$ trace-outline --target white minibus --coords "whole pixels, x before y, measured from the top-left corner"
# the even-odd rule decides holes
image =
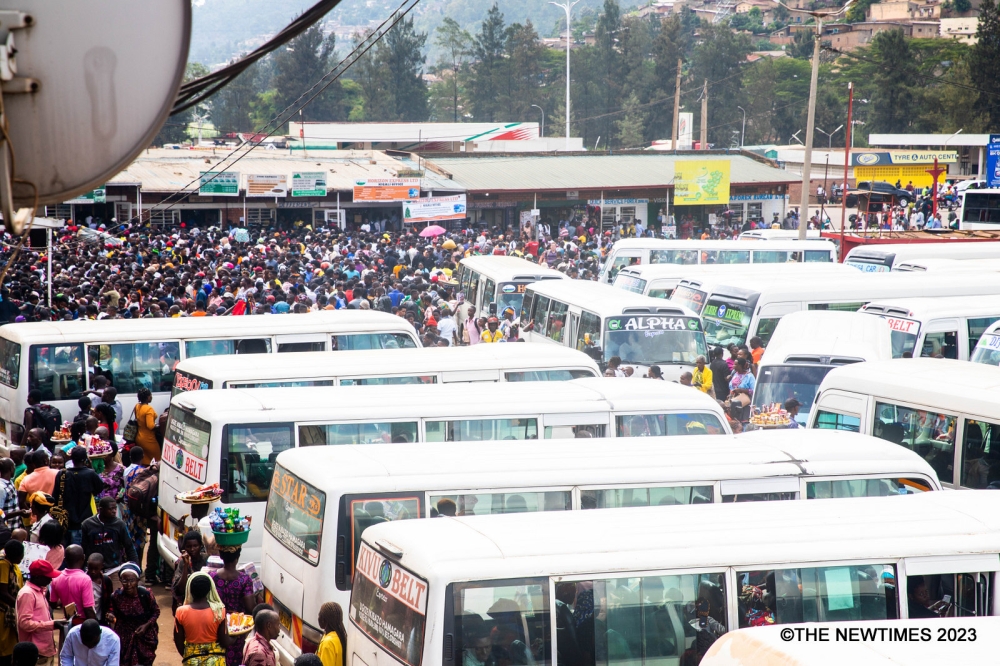
[[[815,310],[794,312],[782,317],[759,364],[751,407],[758,412],[776,403],[783,405],[788,399],[795,399],[801,404],[796,419],[803,428],[807,424],[810,411],[823,379],[834,367],[866,361],[887,360],[892,359],[891,330],[887,321],[857,313]]]
[[[459,666],[479,654],[511,655],[510,663],[566,665],[614,663],[688,664],[698,662],[697,645],[734,629],[775,624],[905,619],[945,605],[969,616],[996,616],[1000,610],[997,573],[1000,568],[1000,492],[972,491],[965,493],[933,492],[912,496],[833,499],[822,502],[764,502],[509,515],[389,522],[370,527],[362,539],[348,612],[348,649],[352,663]]]
[[[979,340],[969,358],[970,362],[994,366],[1000,365],[1000,320],[987,328]]]
[[[617,272],[625,267],[634,265],[670,263],[675,264],[729,263],[744,264],[754,263],[817,262],[837,262],[837,252],[835,244],[827,240],[770,240],[765,244],[757,240],[668,240],[648,238],[618,240],[607,255],[598,280],[605,284],[613,284]]]
[[[946,297],[1000,294],[1000,275],[951,274],[945,279],[932,274],[892,273],[884,275],[859,274],[854,276],[820,277],[813,281],[792,281],[774,276],[747,277],[735,283],[718,280],[682,280],[669,300],[701,314],[707,342],[711,345],[745,344],[751,337],[757,336],[766,344],[782,315],[799,310],[829,310],[856,311],[871,301],[908,297]]]
[[[892,271],[899,272],[959,272],[978,271],[993,272],[1000,271],[1000,262],[995,258],[967,259],[952,258],[926,257],[897,263],[893,266]]]
[[[1000,189],[975,189],[969,188],[964,193],[959,213],[959,228],[963,230],[996,230],[1000,225]]]
[[[64,420],[71,420],[78,411],[77,400],[92,386],[95,375],[105,375],[118,392],[124,415],[132,412],[138,388],[149,388],[153,394],[152,406],[159,412],[168,407],[176,364],[186,358],[216,355],[420,347],[415,330],[406,320],[384,312],[343,310],[334,312],[315,312],[302,315],[185,318],[22,323],[0,326],[0,434],[11,441],[19,442],[29,390],[38,389],[43,402],[59,408]]]
[[[844,263],[864,272],[888,272],[898,264],[924,258],[975,259],[986,258],[1000,258],[1000,241],[956,241],[872,244],[857,246],[847,253]]]
[[[556,391],[547,382],[523,382],[512,391],[507,384],[456,384],[208,390],[183,393],[172,398],[164,443],[163,462],[159,475],[159,505],[161,512],[160,552],[172,563],[178,556],[177,536],[183,531],[190,508],[174,497],[204,484],[220,483],[222,506],[236,508],[260,525],[277,454],[297,446],[460,441],[559,439],[590,436],[627,437],[694,434],[724,434],[732,432],[719,403],[699,391],[670,382],[632,379],[591,378],[561,382]],[[255,530],[243,552],[247,558],[260,562],[261,530]]]
[[[842,622],[830,627],[822,627],[812,623],[797,625],[754,627],[726,633],[711,645],[700,662],[700,666],[814,666],[828,664],[855,664],[867,666],[926,666],[930,664],[987,664],[993,662],[1000,651],[1000,634],[997,630],[999,621],[989,617],[968,617],[954,602],[948,612],[955,614],[948,617],[899,620]]]
[[[307,448],[284,452],[278,457],[265,515],[261,579],[285,626],[276,643],[283,663],[290,665],[302,651],[314,652],[319,639],[318,611],[323,602],[334,601],[347,608],[362,535],[367,528],[382,522],[451,515],[461,516],[653,506],[905,494],[941,489],[931,469],[917,455],[876,439],[849,433],[783,430],[736,436],[657,438],[622,440],[591,439],[552,442],[543,449],[526,442],[490,442],[471,448],[458,444],[429,444],[423,447],[368,446]]]
[[[462,259],[455,278],[459,283],[459,288],[465,295],[465,301],[475,306],[477,312],[484,316],[488,314],[500,315],[507,307],[511,307],[516,315],[520,311],[526,285],[537,281],[570,279],[563,273],[518,257],[489,255],[467,257]]]
[[[981,337],[988,327],[1000,319],[1000,294],[995,295],[961,296],[946,298],[905,298],[874,301],[861,308],[860,312],[880,316],[888,321],[892,330],[893,348],[893,358],[920,356],[968,360],[974,352]]]
[[[855,364],[834,369],[824,378],[809,421],[810,428],[847,430],[877,436],[917,452],[933,467],[944,485],[959,488],[985,488],[993,484],[1000,485],[1000,448],[993,436],[1000,437],[1000,368],[944,359],[899,359],[888,361]]]
[[[798,240],[800,232],[796,229],[779,229],[767,228],[765,229],[755,229],[743,232],[738,235],[737,240],[763,240],[767,241],[778,240]],[[816,240],[821,239],[821,232],[818,230],[807,230],[807,240]]]
[[[187,391],[224,388],[271,388],[301,386],[342,386],[487,382],[554,381],[601,376],[599,367],[589,356],[573,349],[511,344],[481,344],[472,346],[423,348],[399,350],[390,355],[365,351],[326,353],[298,353],[259,358],[249,365],[245,359],[230,356],[204,357],[182,361],[176,368],[173,395]]]
[[[541,282],[530,285],[525,294],[520,319],[522,336],[526,341],[561,345],[583,351],[604,364],[614,356],[620,357],[623,365],[634,368],[634,376],[643,376],[650,366],[658,365],[667,381],[675,381],[685,372],[691,370],[698,356],[708,354],[698,315],[674,303],[631,293],[592,281],[578,280]]]
[[[655,298],[668,299],[680,280],[700,277],[710,279],[738,279],[742,276],[771,275],[782,275],[791,278],[815,279],[822,275],[851,275],[853,270],[836,263],[790,263],[779,264],[702,264],[694,265],[672,264],[650,264],[627,267],[618,272],[613,287]]]

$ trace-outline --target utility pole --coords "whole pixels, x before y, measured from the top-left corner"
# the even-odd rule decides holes
[[[571,10],[580,0],[567,0],[563,3],[551,2],[548,3],[564,9],[566,16],[566,92],[565,115],[565,128],[566,148],[569,149],[571,108],[570,89],[571,82],[570,73],[571,28]]]
[[[848,182],[850,159],[850,152],[853,141],[853,127],[852,122],[853,100],[853,82],[849,82],[848,87],[849,97],[848,104],[845,142],[844,165],[844,179],[842,192],[841,217],[841,231],[840,256],[840,262],[843,263],[846,253],[844,252],[845,244],[845,230],[847,221],[846,210],[846,194],[848,187]]]
[[[818,76],[822,30],[822,21],[819,16],[814,15],[816,22],[816,31],[813,56],[807,118],[806,139],[804,150],[800,214],[798,236],[799,240],[805,240],[807,236],[809,201],[811,182],[813,139],[815,128],[815,114],[817,94]]]
[[[707,79],[705,79],[703,89],[701,111],[701,119],[700,138],[701,150],[707,150],[708,146],[707,142],[708,104]]]
[[[673,116],[673,121],[671,131],[672,149],[677,151],[679,138],[679,120],[682,67],[682,59],[678,57],[677,66],[676,85],[675,90]]]

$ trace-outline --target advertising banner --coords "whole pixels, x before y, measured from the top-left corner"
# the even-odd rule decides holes
[[[987,187],[994,188],[1000,187],[1000,134],[991,134],[988,146],[987,157],[986,173]]]
[[[935,158],[941,163],[956,163],[959,155],[954,151],[920,151],[890,150],[884,151],[862,150],[851,155],[851,162],[853,166],[877,166],[900,165],[933,164]]]
[[[300,172],[292,174],[292,197],[325,197],[327,194],[326,173],[322,172]]]
[[[267,175],[247,174],[246,197],[286,197],[288,193],[288,180],[286,175]]]
[[[724,204],[729,203],[730,189],[730,160],[678,160],[675,164],[675,193],[674,206]]]
[[[106,203],[106,189],[102,187],[83,194],[71,200],[63,202],[67,204],[83,204]]]
[[[679,114],[678,129],[678,140],[676,149],[681,150],[691,150],[693,143],[693,113],[689,112],[683,112]]]
[[[353,190],[353,201],[402,201],[420,198],[420,178],[398,178],[394,179],[382,178],[356,180]]]
[[[199,195],[206,196],[238,196],[240,187],[240,176],[239,172],[215,172],[209,171],[207,172],[200,172]]]
[[[404,223],[449,220],[461,220],[465,218],[467,213],[466,202],[466,194],[442,197],[433,197],[404,201],[402,205]]]

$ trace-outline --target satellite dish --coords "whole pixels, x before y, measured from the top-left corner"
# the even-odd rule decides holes
[[[167,118],[186,67],[191,27],[191,0],[90,0],[86,3],[43,0],[0,0],[0,59],[4,110],[15,161],[15,179],[36,185],[39,204],[59,203],[98,187],[127,166],[151,142]],[[28,184],[14,182],[13,209],[34,205],[36,193]],[[10,68],[11,52],[4,47],[13,43],[17,62]],[[0,183],[0,197],[10,187]]]

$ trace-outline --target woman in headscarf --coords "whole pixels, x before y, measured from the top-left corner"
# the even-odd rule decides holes
[[[120,666],[153,666],[158,645],[158,631],[157,622],[160,612],[157,602],[149,590],[139,585],[141,571],[137,564],[129,562],[120,567],[119,576],[122,586],[112,594],[107,619],[120,639],[121,647]]]
[[[188,577],[184,602],[175,612],[174,642],[178,652],[182,655],[185,666],[226,666],[225,649],[230,645],[232,640],[227,631],[226,610],[211,578],[206,572],[195,572]]]
[[[29,541],[35,543],[40,542],[40,535],[42,526],[55,520],[50,514],[51,509],[55,503],[51,495],[37,491],[28,495],[27,500],[33,522],[29,534]]]
[[[251,614],[256,604],[256,600],[253,590],[253,582],[250,575],[236,568],[241,554],[241,548],[237,546],[219,546],[219,552],[224,565],[221,570],[212,570],[209,574],[216,586],[217,591],[226,608],[227,613],[237,612]],[[233,643],[227,648],[226,657],[227,666],[241,666],[244,644],[244,635],[234,637]]]

